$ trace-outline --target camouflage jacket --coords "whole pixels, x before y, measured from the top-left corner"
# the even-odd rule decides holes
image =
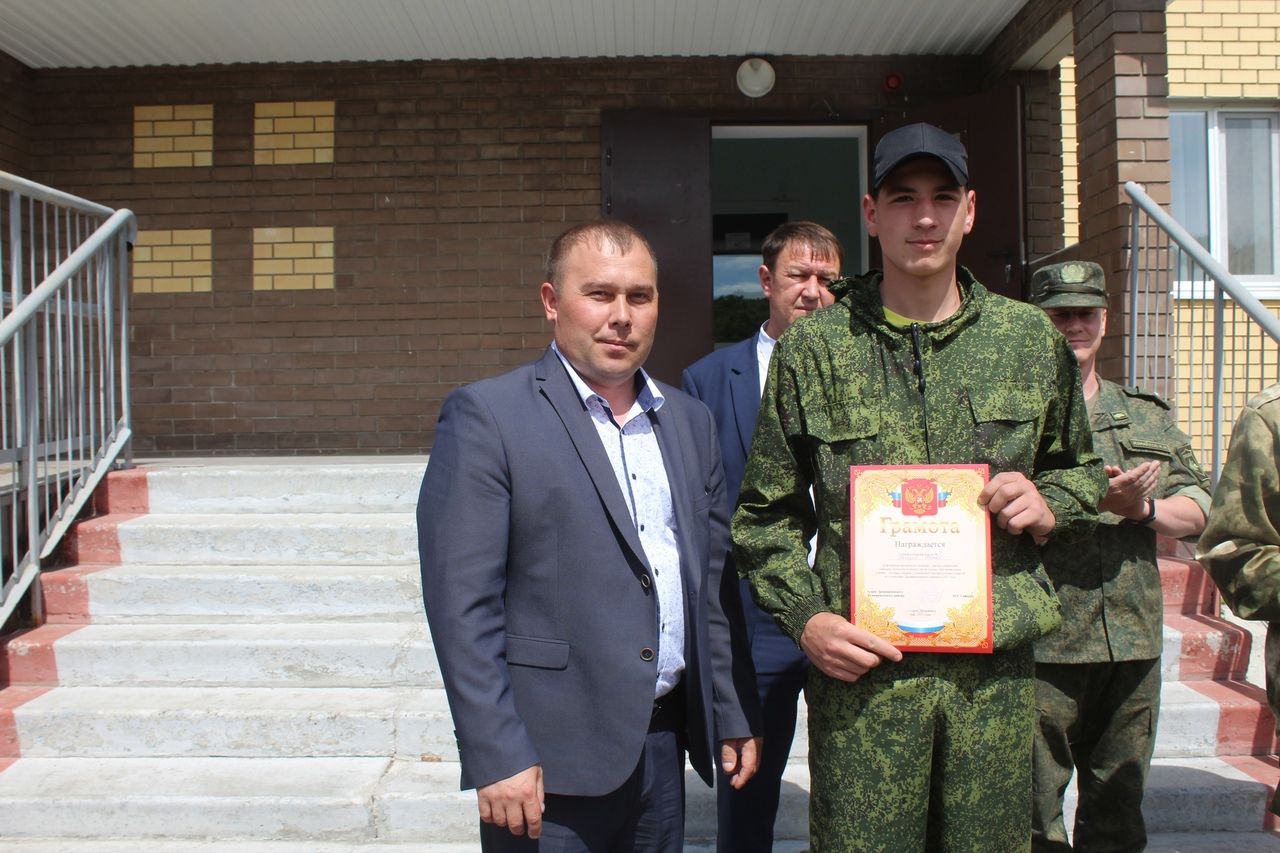
[[[1035,642],[1036,661],[1046,663],[1091,663],[1159,658],[1162,647],[1163,603],[1157,559],[1155,530],[1128,522],[1119,515],[1103,512],[1094,535],[1068,547],[1052,542],[1044,550],[1045,564],[1063,608],[1063,629]],[[1187,436],[1176,426],[1167,403],[1155,395],[1102,380],[1098,394],[1089,406],[1094,448],[1105,463],[1128,470],[1151,459],[1164,463],[1155,496],[1164,499],[1182,495],[1193,499],[1207,515],[1210,501],[1208,479],[1197,462]]]
[[[898,330],[886,321],[879,293],[880,271],[836,285],[837,303],[795,323],[776,345],[733,527],[738,569],[749,581],[758,604],[773,615],[784,632],[797,641],[810,617],[821,611],[849,615],[849,466],[863,464],[989,464],[991,474],[1020,471],[1034,482],[1057,518],[1053,538],[1082,538],[1092,530],[1106,483],[1101,460],[1092,453],[1076,358],[1042,311],[989,292],[960,268],[961,308],[947,320]],[[1012,648],[1055,629],[1061,617],[1033,537],[1010,535],[992,523],[994,639],[997,648]],[[818,539],[814,568],[806,562],[806,544],[816,529]],[[811,484],[816,508],[808,502]]]
[[[1242,618],[1280,622],[1280,458],[1280,384],[1269,387],[1249,401],[1234,427],[1227,457],[1216,488],[1207,525],[1199,541],[1197,557],[1214,580],[1234,614]]]

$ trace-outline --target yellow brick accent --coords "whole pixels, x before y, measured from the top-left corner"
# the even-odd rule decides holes
[[[1206,97],[1221,98],[1241,98],[1244,96],[1242,84],[1224,84],[1211,84],[1204,87]]]
[[[1215,373],[1212,352],[1215,331],[1211,304],[1203,300],[1182,299],[1174,302],[1174,326],[1179,344],[1176,348],[1176,407],[1179,424],[1192,440],[1193,447],[1203,464],[1210,460],[1213,417],[1213,377]],[[1262,388],[1261,377],[1276,376],[1278,351],[1269,339],[1264,340],[1252,322],[1236,304],[1228,300],[1224,320],[1224,356],[1221,374],[1226,392],[1223,402],[1223,449],[1227,447],[1235,418],[1250,397]],[[1264,300],[1263,305],[1280,317],[1280,300]]]
[[[254,140],[254,165],[276,165],[327,162],[333,162],[335,101],[308,101],[302,102],[255,103]]]
[[[1066,246],[1079,242],[1079,196],[1077,119],[1075,89],[1075,71],[1074,58],[1068,55],[1060,62],[1062,139],[1063,155],[1063,209],[1064,213],[1063,234]]]
[[[1280,8],[1275,0],[1170,0],[1167,6],[1166,19],[1168,49],[1171,60],[1168,76],[1170,97],[1207,97],[1229,99],[1280,99],[1280,74],[1271,77],[1269,72],[1280,72]],[[1201,62],[1192,64],[1191,57],[1201,58]]]
[[[180,230],[155,230],[139,231],[132,255],[133,292],[140,293],[209,292],[212,288],[212,231],[208,229],[184,229]]]
[[[192,167],[212,165],[213,139],[213,104],[197,105],[165,105],[135,106],[133,128],[134,152],[134,168]]]
[[[334,232],[332,227],[300,227],[296,228],[254,228],[253,285],[255,290],[333,289],[335,285],[333,259]]]

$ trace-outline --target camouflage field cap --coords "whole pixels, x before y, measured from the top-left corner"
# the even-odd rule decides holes
[[[1032,277],[1030,302],[1044,309],[1060,307],[1107,308],[1105,275],[1101,267],[1094,262],[1082,261],[1069,261],[1045,266],[1037,270]]]

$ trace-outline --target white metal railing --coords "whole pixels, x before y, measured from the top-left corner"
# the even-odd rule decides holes
[[[1251,396],[1280,378],[1280,319],[1137,185],[1128,181],[1124,189],[1132,201],[1129,325],[1126,337],[1126,379],[1176,401],[1179,422],[1192,439],[1203,465],[1207,459],[1211,480],[1216,484],[1230,430],[1238,413]]]
[[[131,436],[128,338],[129,246],[136,238],[136,222],[130,210],[114,210],[0,171],[0,270],[5,311],[0,324],[0,561],[0,628],[27,594],[31,594],[33,616],[42,618],[38,577],[42,560],[47,559],[101,479],[127,447]]]

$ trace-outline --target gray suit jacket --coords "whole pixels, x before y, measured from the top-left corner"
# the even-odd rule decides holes
[[[649,568],[621,491],[592,422],[557,356],[550,349],[535,363],[455,391],[445,400],[418,504],[419,543],[425,606],[461,749],[462,787],[480,787],[541,763],[549,793],[594,796],[615,790],[635,770],[653,709],[657,643],[656,601]],[[741,673],[750,671],[733,577],[722,587],[722,565],[728,541],[724,479],[711,415],[704,406],[676,389],[662,386],[666,402],[653,419],[671,487],[686,603],[685,740],[693,767],[710,784],[713,765],[713,724],[722,737],[745,736],[759,729],[754,686],[749,677],[735,684],[734,653]]]

